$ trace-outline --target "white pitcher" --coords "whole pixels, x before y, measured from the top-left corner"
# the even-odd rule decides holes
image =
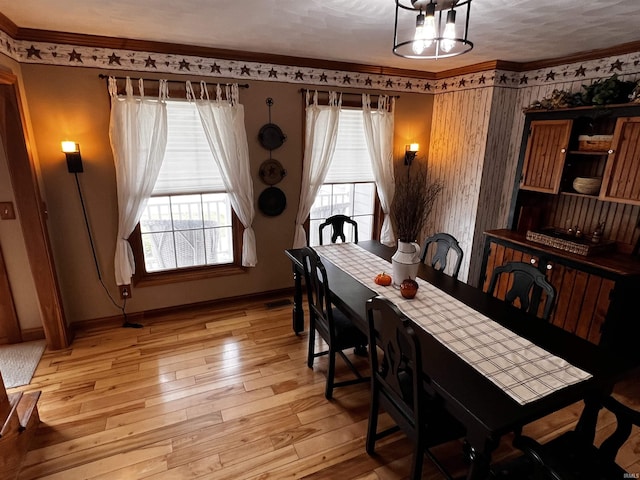
[[[394,286],[398,287],[406,278],[415,279],[419,268],[421,248],[419,244],[414,242],[405,242],[398,240],[398,246],[397,250],[392,257],[392,277]]]

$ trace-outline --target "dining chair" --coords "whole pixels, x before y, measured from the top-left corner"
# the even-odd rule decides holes
[[[556,294],[555,289],[547,280],[545,274],[532,265],[524,262],[510,262],[494,268],[488,289],[488,293],[495,296],[498,291],[507,288],[503,299],[513,304],[518,299],[520,309],[534,314],[547,321],[549,320],[554,304]],[[539,314],[540,306],[544,301],[544,307],[541,317]],[[546,299],[541,295],[544,291]]]
[[[340,238],[342,242],[346,242],[346,236],[344,232],[345,223],[351,225],[353,232],[354,243],[358,243],[358,225],[356,221],[345,215],[338,214],[328,217],[323,223],[319,225],[319,244],[323,246],[323,230],[327,227],[331,226],[332,232],[331,239],[331,243],[336,243],[337,239]]]
[[[441,232],[428,237],[425,241],[420,259],[422,263],[425,263],[430,246],[435,244],[435,249],[429,263],[432,267],[441,272],[445,270],[447,266],[447,260],[449,252],[453,251],[455,255],[455,263],[451,272],[452,278],[457,278],[460,269],[463,256],[463,252],[456,238],[447,233]]]
[[[625,405],[610,395],[602,401],[602,406],[614,415],[617,423],[616,428],[598,447],[594,445],[593,430],[589,435],[579,428],[567,432],[543,444],[525,435],[516,436],[513,445],[524,453],[526,459],[534,466],[533,475],[554,480],[582,480],[587,479],[602,480],[632,478],[637,478],[637,472],[629,473],[616,463],[616,457],[619,450],[628,439],[632,430],[632,425],[640,426],[640,412]],[[604,416],[600,418],[608,424],[609,420]]]
[[[414,448],[410,479],[421,479],[424,453],[428,456],[446,478],[451,478],[444,468],[429,449],[434,446],[465,437],[465,428],[441,407],[435,394],[429,387],[429,380],[424,374],[422,367],[421,347],[410,320],[389,300],[378,295],[367,302],[367,310],[369,337],[369,352],[371,371],[371,399],[366,444],[366,450],[369,455],[375,455],[375,442],[399,430],[403,431],[413,443]],[[378,415],[381,407],[391,416],[396,424],[378,433]]]
[[[327,274],[324,266],[317,252],[312,247],[304,247],[301,252],[307,289],[310,322],[309,329],[309,338],[307,363],[309,368],[313,368],[315,358],[324,355],[328,355],[328,365],[325,397],[331,400],[334,388],[369,381],[369,377],[363,377],[358,370],[344,353],[346,349],[353,348],[357,351],[366,351],[367,338],[340,309],[332,305]],[[335,380],[335,368],[336,356],[340,356],[355,375],[353,379],[337,382]],[[319,352],[315,351],[316,331],[326,343],[329,349]]]

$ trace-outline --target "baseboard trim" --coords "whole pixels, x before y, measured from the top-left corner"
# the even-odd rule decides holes
[[[43,327],[36,327],[38,328],[23,329],[21,332],[23,342],[41,340],[46,338]]]
[[[193,303],[142,311],[126,314],[126,321],[133,323],[140,323],[144,321],[153,321],[153,318],[175,312],[184,312],[190,310],[197,310],[205,308],[224,307],[236,305],[242,303],[265,301],[272,301],[279,298],[286,297],[288,298],[294,295],[294,287],[280,289],[246,295],[230,297]],[[75,331],[88,329],[98,327],[115,326],[120,325],[125,321],[122,315],[117,315],[73,322],[69,327]]]

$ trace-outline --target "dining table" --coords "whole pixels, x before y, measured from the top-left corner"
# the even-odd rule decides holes
[[[468,480],[490,478],[492,454],[503,435],[520,430],[524,425],[579,401],[586,402],[578,427],[594,433],[600,397],[611,392],[616,381],[638,365],[638,356],[629,351],[615,352],[598,346],[544,321],[486,293],[480,289],[454,278],[427,265],[421,265],[416,279],[419,283],[418,293],[413,300],[404,299],[393,285],[384,287],[374,283],[375,272],[391,271],[390,259],[396,249],[372,240],[357,243],[336,244],[314,247],[321,257],[327,273],[332,303],[349,317],[362,332],[367,332],[367,300],[377,295],[390,298],[417,327],[415,331],[420,342],[424,374],[429,382],[429,390],[435,392],[445,409],[465,426],[469,459]],[[304,332],[303,283],[304,273],[300,249],[289,249],[284,252],[292,264],[294,280],[293,329],[296,334]]]

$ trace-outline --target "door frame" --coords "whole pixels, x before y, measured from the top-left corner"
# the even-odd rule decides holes
[[[36,168],[31,152],[30,144],[16,75],[0,71],[0,133],[2,137],[17,210],[18,211],[30,268],[34,281],[42,317],[43,327],[48,347],[54,350],[62,349],[70,346],[70,333],[64,313],[46,221],[46,209],[40,193]]]
[[[22,335],[16,311],[12,293],[2,249],[2,245],[0,243],[0,343],[5,343],[5,341],[10,344],[22,342]]]

